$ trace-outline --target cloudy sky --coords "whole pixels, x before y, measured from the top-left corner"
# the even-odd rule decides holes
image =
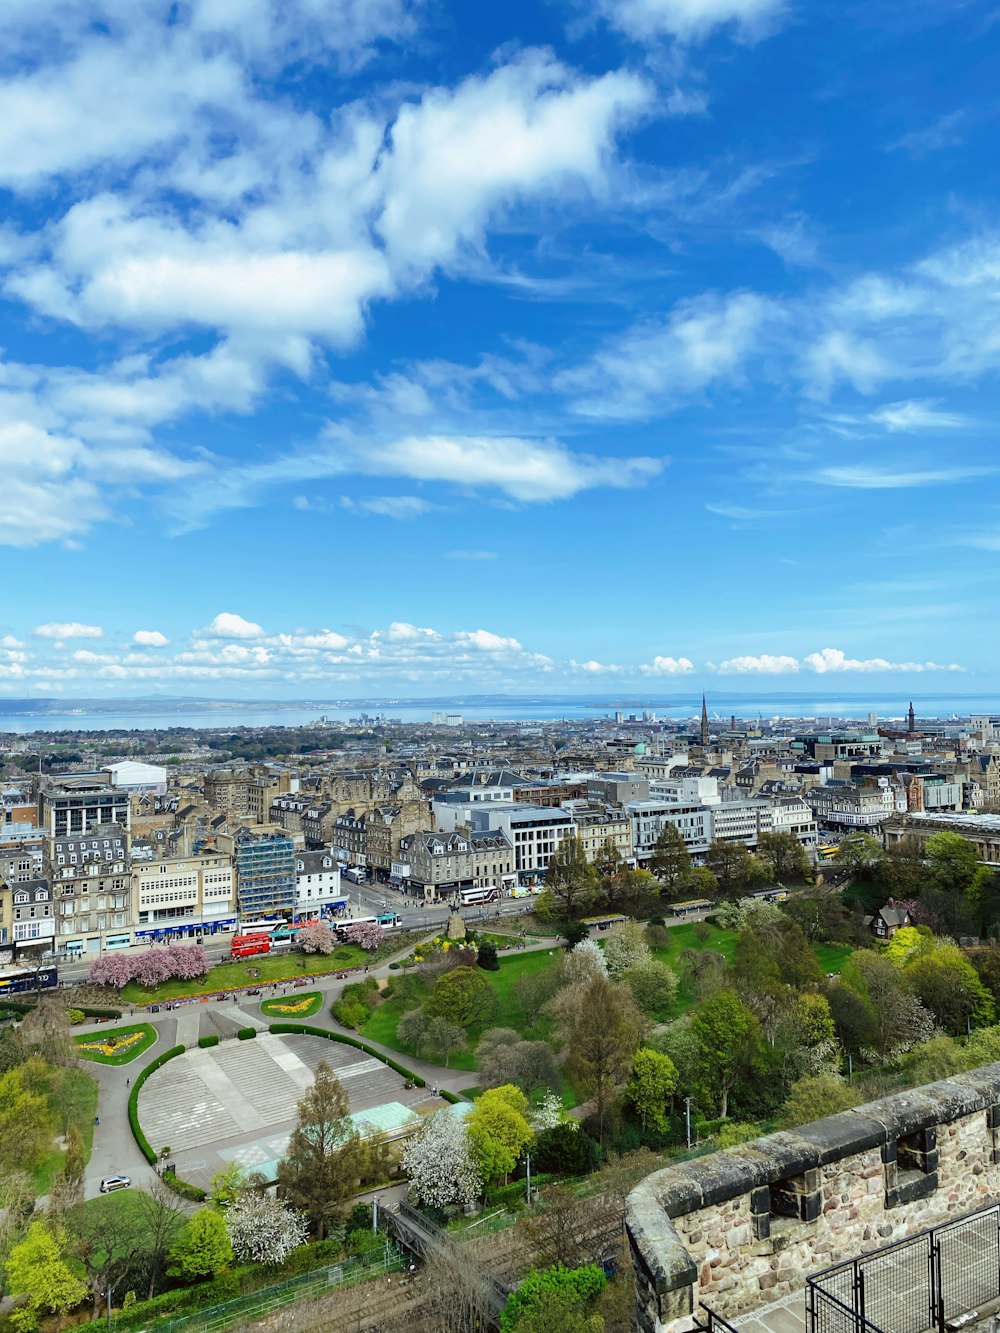
[[[872,689],[978,691],[1000,687],[996,618],[1000,516],[996,430],[1000,332],[998,18],[994,0],[520,0],[499,5],[407,0],[8,0],[0,8],[0,559],[0,692],[294,696],[462,690]]]

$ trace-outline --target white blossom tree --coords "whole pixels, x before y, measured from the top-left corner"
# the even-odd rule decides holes
[[[606,977],[608,972],[603,952],[597,943],[589,938],[578,943],[565,957],[563,965],[563,975],[568,984],[592,980],[596,976]]]
[[[547,1130],[554,1127],[562,1122],[566,1117],[561,1098],[557,1093],[549,1092],[543,1098],[539,1104],[531,1110],[529,1119],[537,1135]],[[576,1126],[575,1121],[569,1121]]]
[[[635,921],[626,921],[612,928],[606,939],[603,952],[607,974],[612,978],[618,977],[626,970],[633,967],[641,967],[649,963],[651,959],[650,949],[644,938],[643,930]]]
[[[309,1228],[305,1217],[270,1195],[252,1190],[244,1190],[225,1210],[224,1217],[226,1228],[235,1256],[242,1262],[255,1262],[270,1265],[281,1263],[292,1250],[306,1241]]]
[[[442,1110],[429,1117],[413,1137],[409,1139],[403,1151],[402,1164],[410,1180],[410,1190],[415,1200],[422,1205],[440,1207],[471,1202],[483,1192],[483,1180],[471,1156],[465,1122],[449,1110]]]

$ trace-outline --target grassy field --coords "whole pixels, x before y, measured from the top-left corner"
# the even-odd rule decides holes
[[[115,1027],[105,1031],[78,1036],[73,1039],[82,1058],[101,1064],[117,1066],[129,1063],[150,1048],[156,1042],[158,1034],[151,1024],[136,1024],[123,1027]],[[127,1040],[135,1036],[137,1040]],[[112,1048],[119,1047],[117,1051]]]
[[[317,990],[265,1000],[261,1004],[261,1011],[263,1015],[280,1021],[303,1020],[316,1014],[323,1005],[323,994]]]
[[[89,1161],[92,1147],[95,1116],[97,1112],[98,1090],[96,1081],[82,1069],[71,1068],[64,1071],[63,1083],[57,1099],[59,1112],[66,1124],[76,1126],[83,1140],[85,1160]],[[34,1191],[39,1195],[48,1193],[57,1172],[64,1160],[64,1153],[59,1147],[54,1148],[31,1175]]]
[[[498,972],[483,972],[498,995],[497,1015],[488,1025],[524,1030],[523,1016],[513,991],[519,977],[537,973],[554,964],[556,960],[548,950],[542,950],[510,956],[501,956]],[[391,1049],[414,1057],[416,1053],[398,1041],[396,1028],[404,1012],[419,1005],[429,992],[416,978],[410,978],[408,985],[413,988],[407,996],[389,999],[375,1011],[361,1029],[362,1035]],[[482,1031],[473,1028],[469,1033],[469,1047],[452,1054],[450,1068],[472,1071],[476,1068],[474,1048]],[[526,1035],[539,1038],[547,1036],[552,1027],[550,1022],[543,1020]]]
[[[330,955],[304,954],[298,951],[219,963],[211,969],[205,978],[186,980],[173,980],[151,990],[131,981],[122,991],[122,1000],[133,1005],[143,1005],[174,999],[284,981],[303,975],[320,975],[370,964],[372,957],[356,944],[340,944]]]
[[[845,944],[832,944],[818,943],[814,945],[814,950],[821,969],[826,974],[840,974],[844,964],[853,951],[853,946]]]

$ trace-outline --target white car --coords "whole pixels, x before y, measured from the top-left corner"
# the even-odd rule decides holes
[[[100,1185],[100,1193],[109,1193],[119,1189],[130,1188],[132,1183],[129,1176],[122,1174],[102,1178]]]

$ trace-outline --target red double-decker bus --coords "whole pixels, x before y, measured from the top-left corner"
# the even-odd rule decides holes
[[[271,940],[269,935],[261,933],[235,935],[231,942],[231,958],[237,958],[269,953],[271,946]]]

